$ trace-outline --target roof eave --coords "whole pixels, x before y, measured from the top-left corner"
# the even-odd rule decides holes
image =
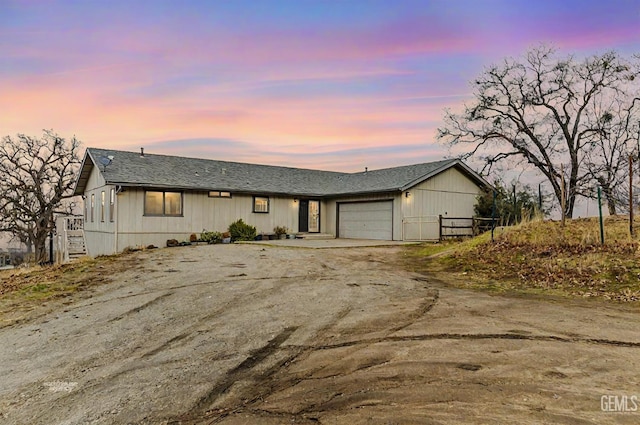
[[[417,179],[410,182],[401,187],[400,190],[404,191],[421,183],[453,167],[459,167],[461,171],[480,186],[491,188],[492,186],[483,178],[459,159],[455,159],[450,162],[443,165]]]
[[[320,198],[326,197],[327,194],[294,192],[284,192],[242,189],[237,189],[226,187],[199,187],[175,185],[166,185],[143,183],[122,182],[106,180],[106,184],[120,186],[126,188],[147,189],[168,189],[182,191],[198,192],[219,191],[230,192],[233,194],[263,195],[289,197],[297,197]]]
[[[332,193],[324,196],[325,198],[332,199],[343,197],[359,196],[363,196],[375,194],[392,194],[396,192],[400,192],[403,190],[400,188],[389,188],[385,189],[378,189],[353,192]]]
[[[90,154],[90,150],[88,148],[86,151],[74,184],[74,188],[73,195],[78,196],[83,195],[85,190],[93,168],[95,164]],[[89,158],[89,161],[86,159]]]

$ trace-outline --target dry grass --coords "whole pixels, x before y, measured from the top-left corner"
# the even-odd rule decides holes
[[[442,278],[459,286],[491,289],[497,291],[514,291],[601,298],[629,302],[640,301],[640,255],[638,239],[629,237],[628,219],[613,217],[605,220],[605,244],[601,245],[598,219],[569,220],[563,228],[559,222],[549,221],[534,221],[509,228],[497,235],[493,243],[489,234],[451,246],[444,253],[426,258],[420,250],[415,248],[407,255],[414,270],[436,272]]]
[[[59,300],[63,301],[84,290],[108,281],[113,271],[130,267],[138,261],[133,257],[122,254],[95,258],[85,257],[67,264],[48,266],[38,266],[0,271],[0,326],[10,324],[20,320],[31,312],[52,302]]]

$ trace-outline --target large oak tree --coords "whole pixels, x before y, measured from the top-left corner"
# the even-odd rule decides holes
[[[609,187],[615,186],[620,172],[619,163],[628,146],[629,136],[637,127],[637,109],[639,74],[637,64],[620,56],[615,51],[580,59],[573,56],[560,57],[554,48],[541,46],[532,49],[522,58],[504,60],[501,64],[490,66],[473,82],[474,98],[461,113],[445,111],[445,124],[438,132],[438,137],[453,148],[464,151],[462,157],[475,156],[481,158],[485,165],[483,172],[488,173],[494,165],[506,160],[531,164],[547,179],[560,206],[564,204],[566,217],[572,217],[577,196],[589,193],[596,181],[609,183]],[[614,144],[614,130],[618,135]]]
[[[71,196],[78,164],[80,163],[79,156],[80,143],[75,137],[67,141],[51,131],[45,130],[41,138],[35,138],[19,133],[15,138],[8,136],[3,137],[0,144],[0,219],[0,231],[10,234],[26,245],[29,252],[34,252],[36,262],[46,261],[46,239],[49,232],[54,228],[54,213],[69,213],[70,204],[64,205],[63,201]]]

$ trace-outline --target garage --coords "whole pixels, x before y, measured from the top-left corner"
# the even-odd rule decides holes
[[[393,240],[393,200],[343,203],[338,203],[338,225],[337,234],[340,238],[363,239]]]

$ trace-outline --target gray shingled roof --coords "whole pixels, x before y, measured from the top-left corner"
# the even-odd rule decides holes
[[[453,166],[457,166],[481,185],[487,184],[484,180],[460,161],[454,159],[355,173],[346,173],[253,164],[152,154],[144,154],[104,149],[88,148],[76,184],[75,195],[83,194],[92,167],[97,166],[108,184],[188,190],[217,190],[235,192],[296,195],[322,197],[340,195],[399,191],[404,190],[420,182]],[[114,157],[108,166],[101,165],[100,158],[110,157]]]

